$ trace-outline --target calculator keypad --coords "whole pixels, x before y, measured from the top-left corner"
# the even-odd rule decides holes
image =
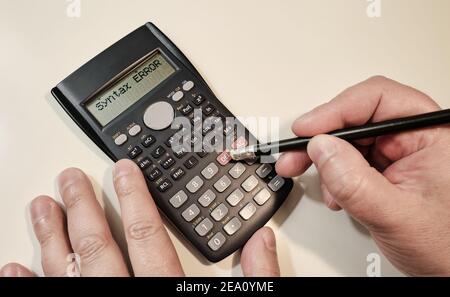
[[[188,128],[181,126],[176,129],[167,128],[168,132],[147,129],[148,125],[137,124],[131,125],[114,139],[115,143],[125,148],[129,158],[134,160],[148,180],[165,199],[162,199],[177,215],[183,223],[176,224],[186,224],[197,239],[188,236],[191,241],[201,241],[211,252],[219,252],[229,242],[247,232],[246,224],[252,224],[260,208],[267,207],[284,185],[286,181],[274,173],[273,164],[260,164],[253,167],[251,162],[233,162],[228,151],[207,153],[206,149],[217,148],[220,143],[214,138],[219,132],[221,137],[230,138],[231,148],[244,147],[249,143],[242,137],[236,138],[234,127],[226,123],[220,109],[201,93],[196,93],[193,81],[184,82],[181,89],[170,96],[174,106],[175,116],[187,117],[192,127]],[[200,151],[190,151],[203,140],[204,148]],[[214,116],[207,125],[200,125],[209,116]],[[214,127],[222,121],[223,129],[217,131]],[[164,138],[158,134],[164,132]],[[193,89],[195,93],[190,93]],[[196,112],[200,108],[200,113]],[[128,142],[127,146],[122,146]]]

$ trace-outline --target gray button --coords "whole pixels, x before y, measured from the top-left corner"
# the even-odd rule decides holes
[[[142,129],[141,130],[141,126],[138,125],[134,125],[134,126],[130,128],[128,132],[130,136],[135,136],[140,133]]]
[[[213,163],[210,163],[207,167],[202,170],[201,173],[205,178],[209,180],[210,179],[216,175],[219,170],[217,166]]]
[[[197,205],[193,204],[192,205],[188,207],[185,211],[183,211],[182,215],[184,219],[188,222],[190,222],[196,217],[197,217],[200,212],[200,210]]]
[[[203,180],[198,176],[195,176],[191,181],[190,180],[186,186],[189,192],[194,193],[195,193],[201,188],[203,184]]]
[[[238,231],[242,225],[242,224],[238,218],[236,217],[235,217],[229,221],[224,227],[225,232],[229,235],[232,235]]]
[[[256,171],[256,173],[259,177],[264,178],[268,176],[272,170],[273,169],[272,165],[266,163],[266,164],[261,165]]]
[[[184,96],[184,93],[182,91],[178,91],[172,96],[172,100],[177,102],[177,101],[181,100]]]
[[[244,197],[244,195],[242,191],[239,189],[237,189],[231,193],[226,199],[228,203],[232,206],[236,206]]]
[[[203,236],[205,236],[213,227],[213,223],[207,218],[206,218],[198,224],[195,229],[198,235]]]
[[[230,169],[229,174],[235,179],[239,178],[244,172],[245,172],[246,168],[242,163],[237,163]]]
[[[191,90],[194,86],[194,82],[190,81],[188,81],[182,86],[184,87],[182,87],[185,92],[186,90],[186,92]]]
[[[170,126],[173,120],[174,116],[174,111],[172,106],[168,103],[163,101],[159,101],[149,106],[145,111],[143,119],[146,126],[151,129],[156,130],[162,130]]]
[[[212,190],[208,189],[198,200],[198,201],[203,207],[207,207],[215,200],[216,196],[216,195]]]
[[[284,178],[281,177],[277,175],[277,176],[270,181],[268,185],[271,190],[275,192],[279,190],[284,184],[285,182]]]
[[[214,185],[214,186],[217,191],[221,193],[225,191],[230,185],[231,184],[231,180],[226,176],[223,176],[222,178],[217,181]]]
[[[250,202],[243,208],[241,210],[239,213],[239,214],[244,220],[248,220],[253,216],[256,211],[256,208],[254,204]]]
[[[225,205],[224,203],[223,203],[218,206],[211,212],[211,216],[212,216],[214,220],[219,221],[223,219],[227,214],[228,213],[228,209]]]
[[[270,192],[266,189],[265,188],[259,192],[258,193],[258,194],[253,198],[258,205],[262,205],[266,203],[270,197],[271,196]]]
[[[249,192],[253,190],[258,184],[258,179],[253,175],[249,177],[242,183],[242,187],[243,187],[245,191]]]
[[[225,236],[220,232],[218,232],[218,233],[214,235],[208,243],[208,246],[214,251],[216,251],[222,247],[226,240]]]
[[[120,146],[124,144],[127,140],[128,139],[126,135],[124,134],[120,134],[119,136],[114,139],[115,144],[118,146]]]
[[[188,198],[186,194],[183,190],[181,190],[175,194],[169,201],[173,207],[178,208],[184,204],[187,200]]]

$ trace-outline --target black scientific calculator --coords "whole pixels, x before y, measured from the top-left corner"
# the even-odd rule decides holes
[[[233,162],[226,149],[255,142],[254,137],[244,128],[245,136],[238,136],[240,122],[229,124],[228,119],[235,119],[232,113],[218,100],[199,73],[179,49],[152,23],[147,23],[96,56],[65,79],[52,89],[52,94],[68,114],[99,148],[114,161],[125,158],[135,161],[145,176],[151,193],[158,207],[173,224],[209,261],[218,262],[243,246],[250,237],[269,220],[284,201],[292,188],[292,181],[276,175],[273,164],[256,162]],[[214,141],[218,135],[223,141]],[[202,126],[208,119],[210,124]]]

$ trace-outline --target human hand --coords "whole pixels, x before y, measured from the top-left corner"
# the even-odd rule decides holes
[[[92,186],[87,176],[79,169],[68,169],[61,173],[58,179],[59,192],[66,207],[67,218],[61,208],[52,198],[45,196],[38,197],[31,203],[31,215],[35,234],[40,243],[43,272],[47,276],[67,276],[67,256],[73,252],[81,257],[80,270],[82,276],[184,276],[178,256],[166,230],[140,170],[132,161],[122,160],[115,165],[113,172],[114,185],[120,204],[122,221],[125,232],[132,272],[128,270],[121,251],[113,238],[102,208],[96,199]],[[275,237],[271,229],[264,227],[255,233],[243,248],[241,256],[241,265],[245,276],[279,276]],[[0,269],[0,276],[35,276],[31,271],[19,264],[11,263]]]
[[[313,162],[320,174],[323,198],[328,207],[334,210],[343,209],[367,228],[382,251],[397,268],[410,275],[450,275],[450,127],[447,125],[356,141],[353,146],[343,140],[327,135],[316,136],[310,143],[306,152],[290,152],[282,155],[276,165],[277,172],[284,177],[301,175]],[[341,128],[439,110],[439,106],[430,98],[419,91],[383,77],[374,77],[346,90],[331,101],[318,107],[296,120],[293,126],[294,133],[299,136],[311,136]]]

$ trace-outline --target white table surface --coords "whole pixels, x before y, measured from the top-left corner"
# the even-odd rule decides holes
[[[66,14],[67,1],[61,0],[0,0],[0,84],[1,88],[0,135],[0,265],[16,260],[41,272],[38,242],[34,237],[28,216],[29,202],[38,194],[55,194],[55,178],[60,171],[71,166],[82,168],[89,174],[112,222],[116,236],[122,238],[116,198],[112,188],[111,175],[112,162],[81,132],[56,103],[49,92],[53,86],[97,53],[147,21],[153,21],[180,47],[204,76],[216,94],[233,113],[243,116],[280,116],[281,137],[292,136],[289,126],[297,116],[330,99],[344,88],[375,74],[382,74],[416,87],[432,96],[444,107],[450,107],[450,0],[382,0],[381,18],[369,18],[366,14],[367,0],[283,0],[232,0],[222,1],[200,0],[119,1],[103,0],[81,0],[81,18],[69,18]],[[366,276],[367,254],[379,251],[366,232],[343,212],[335,213],[328,210],[321,201],[316,171],[312,169],[296,180],[296,187],[283,207],[269,223],[276,233],[282,274],[290,276],[322,275],[327,276]],[[223,276],[241,275],[237,256],[232,256],[217,264],[202,263],[171,233],[187,275]],[[381,270],[384,276],[401,275],[382,257]]]

